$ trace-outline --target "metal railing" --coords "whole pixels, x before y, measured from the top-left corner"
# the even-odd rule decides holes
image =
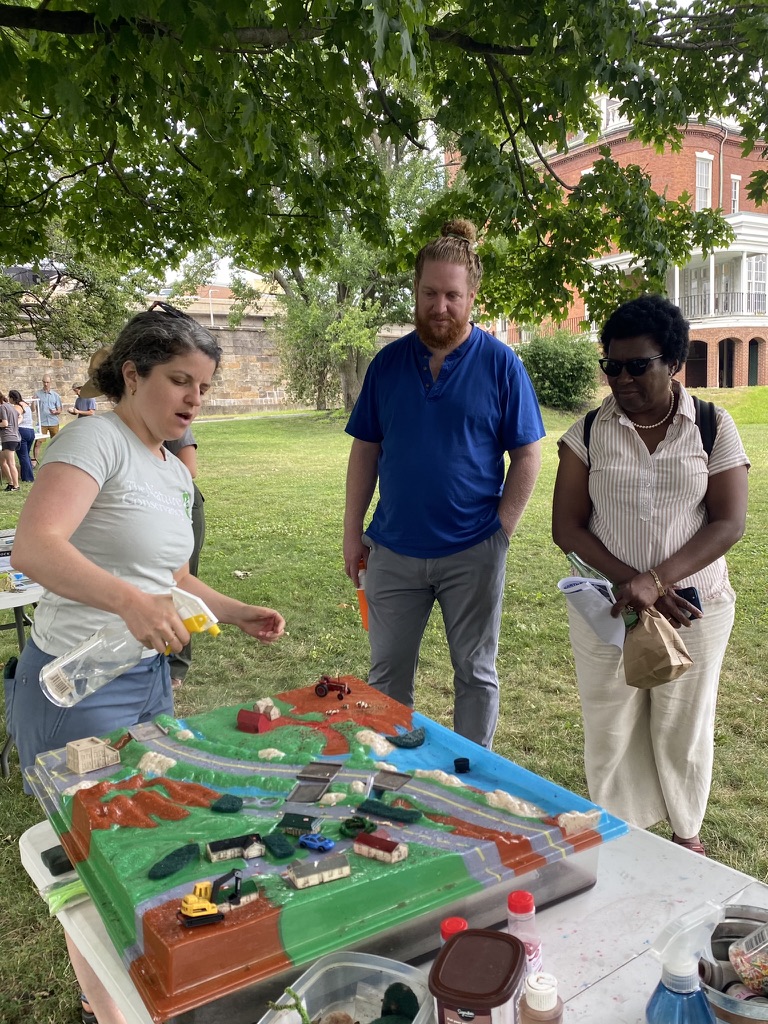
[[[680,296],[679,305],[684,315],[689,318],[702,318],[710,316],[722,316],[732,314],[765,314],[768,308],[765,292],[720,292],[714,294],[714,303],[710,304],[710,295],[706,293]]]

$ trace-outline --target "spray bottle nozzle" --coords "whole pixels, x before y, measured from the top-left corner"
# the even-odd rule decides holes
[[[190,633],[198,633],[206,631],[213,636],[220,634],[220,629],[217,624],[218,620],[205,603],[197,596],[174,587],[171,594],[177,612]],[[170,648],[165,652],[170,654]]]
[[[717,924],[723,919],[724,911],[722,906],[708,901],[702,906],[684,914],[667,925],[651,947],[651,952],[662,962],[662,983],[673,992],[684,993],[696,991],[699,987],[698,960],[709,952],[711,936]]]

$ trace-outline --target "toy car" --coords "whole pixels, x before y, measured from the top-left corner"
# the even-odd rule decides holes
[[[303,847],[307,849],[322,852],[328,852],[334,848],[335,842],[329,838],[319,833],[305,833],[299,839],[299,846]]]
[[[315,693],[320,697],[324,697],[331,691],[336,691],[339,700],[343,700],[344,696],[352,692],[350,687],[345,683],[323,675],[315,687]]]

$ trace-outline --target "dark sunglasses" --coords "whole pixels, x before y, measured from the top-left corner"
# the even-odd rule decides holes
[[[188,314],[168,303],[156,299],[152,304],[147,311],[149,312],[158,309],[170,316],[175,318],[192,319]]]
[[[630,359],[625,361],[621,361],[609,358],[602,358],[598,360],[600,368],[607,377],[618,377],[625,367],[630,376],[634,377],[638,377],[644,374],[652,360],[664,358],[662,354],[651,357],[645,357]]]

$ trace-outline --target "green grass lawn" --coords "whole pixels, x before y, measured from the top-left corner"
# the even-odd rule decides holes
[[[312,414],[199,423],[194,429],[199,443],[200,485],[206,497],[207,537],[201,560],[201,575],[211,584],[246,601],[274,606],[287,617],[287,636],[269,649],[226,626],[220,638],[196,637],[194,666],[178,695],[179,714],[189,714],[311,683],[322,673],[367,676],[368,644],[359,622],[355,591],[343,572],[341,546],[344,482],[349,443],[340,414]],[[768,877],[768,725],[766,585],[765,531],[768,524],[766,465],[768,458],[768,388],[698,392],[726,407],[736,419],[752,462],[747,535],[728,557],[738,599],[736,625],[723,669],[717,724],[714,787],[702,835],[713,857],[765,881]],[[582,764],[582,729],[563,602],[554,585],[569,569],[550,539],[550,506],[557,459],[557,439],[576,417],[547,412],[543,469],[531,503],[511,546],[500,644],[501,718],[494,747],[499,753],[575,792],[586,795]],[[0,949],[0,1019],[9,1024],[66,1024],[77,1021],[75,983],[67,963],[60,928],[50,918],[18,862],[18,840],[23,831],[44,816],[34,799],[24,797],[16,760],[10,780],[1,780],[0,876],[7,895]],[[438,609],[425,632],[417,694],[418,710],[450,727],[452,715],[452,673]],[[14,525],[23,501],[24,492],[4,496],[0,528]],[[0,662],[14,653],[14,633],[0,633]]]

